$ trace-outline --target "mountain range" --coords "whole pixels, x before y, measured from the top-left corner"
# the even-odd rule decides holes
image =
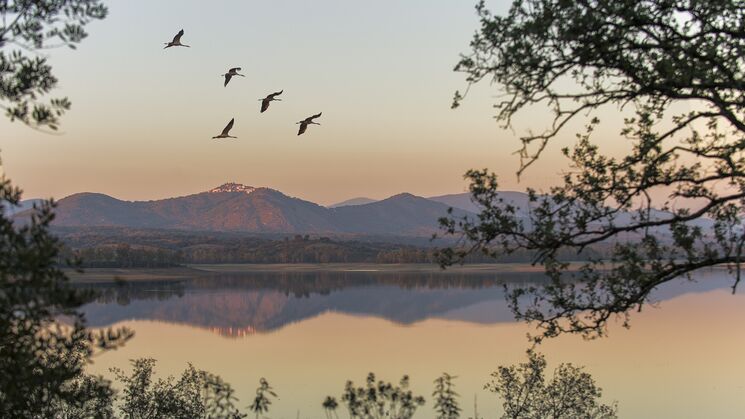
[[[270,188],[248,186],[236,183],[227,183],[210,190],[192,195],[149,201],[125,201],[100,193],[78,193],[59,200],[57,204],[54,226],[65,227],[118,227],[142,229],[173,229],[177,230],[276,234],[298,234],[418,237],[429,236],[439,231],[438,219],[447,215],[448,209],[452,208],[455,217],[474,217],[480,210],[468,193],[444,195],[425,198],[404,192],[379,201],[366,198],[356,198],[326,207],[312,202],[292,197]],[[530,204],[527,193],[504,191],[499,195],[517,208],[517,216],[529,223]],[[615,220],[618,226],[634,223],[632,213],[620,213]],[[688,223],[709,230],[713,227],[713,221],[701,218]],[[670,212],[652,210],[651,219],[670,219]],[[660,227],[656,233],[669,235],[668,227]],[[25,212],[18,212],[25,203],[19,208],[15,208],[16,217],[22,217]]]
[[[286,195],[276,190],[263,187],[252,187],[235,183],[227,183],[211,190],[191,195],[160,200],[142,201],[123,201],[101,193],[78,193],[59,200],[54,225],[69,227],[115,227],[146,228],[263,233],[394,235],[403,236],[419,236],[430,235],[438,230],[438,218],[445,216],[450,204],[405,193],[398,194],[382,200],[369,202],[355,201],[351,204],[327,207]],[[453,212],[458,216],[474,215],[469,211],[457,207]]]

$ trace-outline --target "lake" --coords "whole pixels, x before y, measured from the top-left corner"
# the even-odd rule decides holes
[[[128,359],[148,356],[159,360],[156,369],[160,375],[177,375],[191,362],[196,367],[218,374],[235,387],[242,406],[247,406],[261,377],[266,377],[280,397],[271,405],[270,418],[325,418],[321,403],[327,395],[339,397],[348,378],[361,385],[369,371],[386,381],[397,382],[404,373],[411,377],[411,389],[428,400],[415,417],[432,417],[432,381],[445,371],[455,376],[464,418],[473,416],[475,400],[481,417],[496,418],[502,413],[498,398],[482,388],[497,366],[524,362],[530,326],[514,321],[504,299],[503,283],[542,281],[542,274],[527,272],[382,272],[342,271],[203,273],[181,280],[128,282],[125,286],[95,285],[102,293],[98,301],[83,307],[90,324],[95,327],[128,326],[136,335],[124,348],[97,356],[89,371],[107,375],[110,367],[128,368]],[[603,390],[603,402],[617,401],[621,418],[742,418],[745,407],[745,295],[731,295],[731,277],[724,269],[699,273],[693,282],[681,280],[660,289],[654,294],[658,304],[632,316],[631,329],[610,327],[610,337],[588,342],[577,336],[565,336],[542,343],[539,350],[546,355],[550,370],[563,361],[585,366]],[[340,405],[340,418],[347,415]]]

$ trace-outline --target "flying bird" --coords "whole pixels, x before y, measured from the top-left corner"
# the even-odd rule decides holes
[[[296,123],[296,124],[300,124],[299,130],[297,135],[299,136],[300,135],[304,133],[307,129],[308,125],[313,124],[320,125],[320,124],[313,121],[314,119],[319,118],[322,114],[323,113],[319,113],[317,114],[309,117],[303,120]]]
[[[235,68],[230,68],[226,74],[221,75],[225,77],[224,86],[226,86],[233,76],[239,76],[246,77],[243,75],[237,72],[241,70],[240,66]]]
[[[184,30],[182,28],[174,37],[172,41],[164,44],[166,45],[164,49],[175,46],[190,47],[189,45],[182,44],[181,42],[181,38],[184,34]]]
[[[229,132],[232,128],[234,123],[234,118],[230,120],[230,121],[225,127],[221,133],[217,136],[212,137],[213,139],[228,138],[236,138],[238,137],[231,136],[230,137]]]
[[[282,95],[283,91],[282,89],[281,91],[269,94],[265,98],[261,99],[258,99],[262,102],[261,105],[261,111],[259,112],[265,112],[268,108],[270,104],[271,101],[281,101],[281,99],[277,99],[276,96]]]

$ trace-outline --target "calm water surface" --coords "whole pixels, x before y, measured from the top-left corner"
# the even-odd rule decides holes
[[[397,381],[404,374],[411,375],[412,389],[429,400],[416,417],[433,417],[430,402],[433,380],[443,371],[458,376],[456,383],[466,418],[472,414],[475,397],[481,417],[496,418],[502,413],[497,398],[482,389],[496,366],[524,361],[529,326],[514,322],[503,298],[502,282],[542,281],[540,274],[484,274],[335,272],[289,273],[285,272],[198,276],[181,282],[132,283],[125,287],[101,286],[102,297],[84,309],[92,326],[128,326],[137,334],[123,349],[97,357],[90,370],[107,376],[109,367],[127,367],[129,358],[148,357],[158,359],[158,373],[177,375],[189,363],[220,375],[237,389],[242,404],[247,406],[260,377],[266,377],[279,394],[270,411],[271,418],[325,418],[320,402],[328,395],[339,396],[347,378],[360,385],[369,371],[388,381]],[[745,295],[731,295],[731,279],[724,270],[700,273],[694,283],[680,281],[656,292],[659,304],[633,316],[631,330],[612,326],[609,338],[589,342],[570,335],[541,344],[551,369],[561,361],[584,365],[604,391],[605,402],[618,401],[622,418],[745,418]]]

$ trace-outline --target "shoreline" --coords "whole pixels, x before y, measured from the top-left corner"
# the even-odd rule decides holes
[[[391,264],[369,263],[292,263],[290,264],[203,264],[185,265],[186,267],[204,272],[217,273],[285,272],[377,272],[384,273],[388,272],[399,273],[468,273],[511,272],[535,272],[542,271],[542,267],[532,265],[528,263],[511,263],[473,264],[453,266],[443,270],[439,265],[430,263],[403,263]]]
[[[309,263],[307,264],[198,264],[167,268],[86,268],[82,274],[71,269],[65,269],[66,274],[70,277],[71,282],[76,284],[95,283],[113,283],[120,280],[136,282],[145,281],[179,281],[194,277],[213,274],[268,273],[415,273],[442,274],[480,274],[514,272],[543,272],[542,266],[523,263],[473,264],[450,267],[444,270],[435,264],[386,264],[364,263],[333,263],[321,264]]]
[[[453,266],[443,270],[438,265],[426,263],[418,264],[335,263],[318,264],[314,263],[300,264],[196,264],[165,268],[86,268],[82,274],[71,269],[63,269],[73,284],[113,283],[119,281],[141,282],[154,281],[183,281],[194,277],[224,274],[279,273],[360,273],[383,274],[425,274],[438,275],[461,274],[538,273],[543,272],[543,266],[526,263],[513,263],[473,264]],[[568,271],[575,271],[581,266],[581,262],[570,263]],[[711,267],[708,269],[726,269],[726,267]]]
[[[86,268],[83,273],[70,269],[63,269],[70,279],[71,284],[85,284],[114,283],[118,281],[144,282],[149,281],[179,281],[187,279],[196,275],[204,274],[204,272],[184,267],[174,267],[170,268]]]

